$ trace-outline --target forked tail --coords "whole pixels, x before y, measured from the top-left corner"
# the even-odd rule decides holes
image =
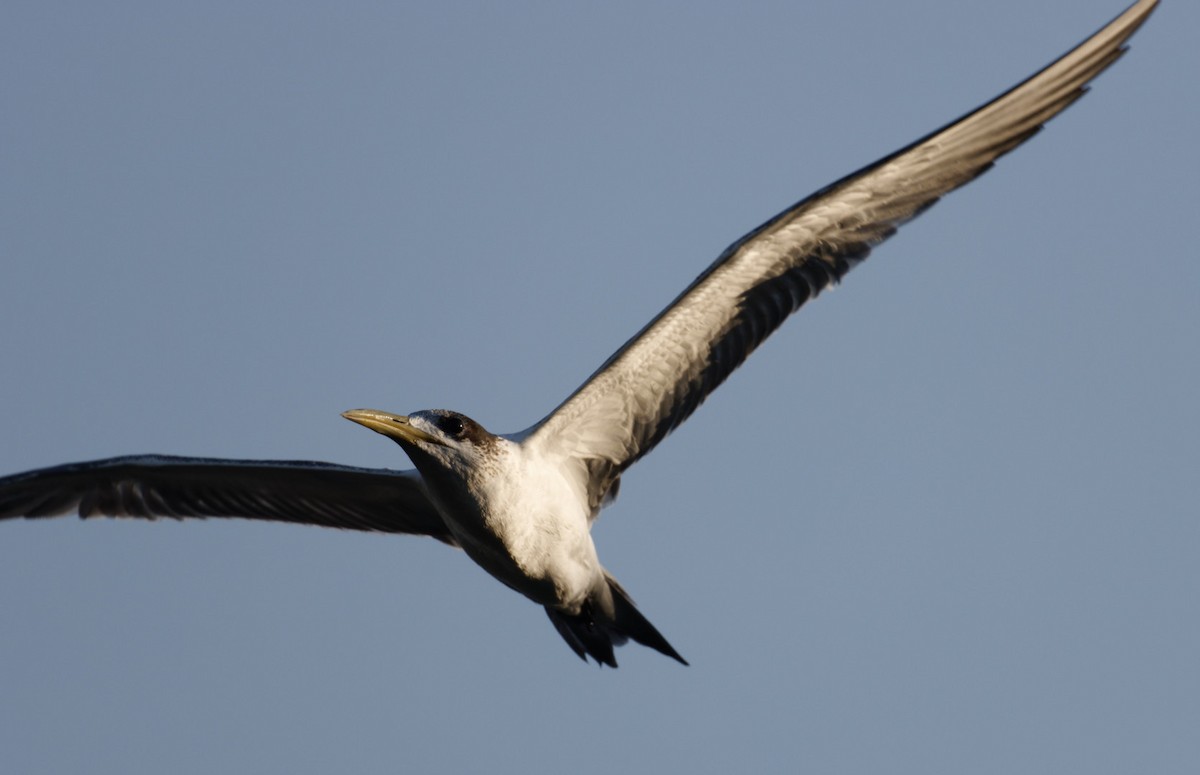
[[[548,606],[544,609],[555,628],[573,651],[585,661],[589,655],[600,664],[617,668],[613,647],[622,645],[630,639],[672,658],[683,664],[688,664],[647,619],[638,610],[626,592],[606,571],[605,576],[611,596],[612,610],[610,614],[589,600],[578,614],[570,614]]]

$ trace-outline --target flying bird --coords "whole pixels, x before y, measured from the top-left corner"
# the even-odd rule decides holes
[[[1158,0],[1141,0],[1063,57],[992,101],[886,157],[819,190],[734,242],[656,317],[607,360],[576,391],[540,421],[519,433],[494,434],[466,415],[438,408],[404,415],[362,408],[342,415],[398,443],[416,470],[365,469],[320,462],[231,460],[150,455],[121,457],[34,470],[0,479],[0,518],[62,515],[157,518],[230,517],[289,522],[365,531],[426,535],[459,548],[497,579],[543,607],[556,630],[580,658],[616,668],[614,647],[633,640],[687,664],[601,564],[589,530],[603,508],[616,497],[622,474],[683,422],[787,317],[866,258],[872,249],[949,192],[973,180],[1085,93],[1088,83],[1122,55],[1126,41],[1153,12]]]

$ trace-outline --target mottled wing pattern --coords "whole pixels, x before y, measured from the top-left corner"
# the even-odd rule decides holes
[[[297,523],[366,531],[428,535],[453,544],[453,539],[428,498],[417,472],[354,468],[325,463],[293,461],[253,461],[143,455],[64,465],[27,472],[0,479],[0,519],[19,517],[37,518],[75,513],[84,518],[97,516],[151,518],[242,518]]]
[[[586,480],[594,516],[606,498],[613,497],[620,472],[644,455],[691,414],[767,336],[804,303],[841,278],[868,255],[871,249],[944,196],[989,169],[996,159],[1039,132],[1041,126],[1085,93],[1087,83],[1122,55],[1123,45],[1153,10],[1158,0],[1140,0],[1100,31],[1061,58],[996,99],[893,154],[818,191],[735,242],[669,306],[618,351],[555,411],[520,436],[550,455],[577,463],[575,473]]]

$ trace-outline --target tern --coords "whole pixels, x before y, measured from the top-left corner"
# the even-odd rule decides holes
[[[800,201],[734,242],[654,319],[629,340],[557,408],[523,432],[496,435],[462,413],[438,409],[403,415],[361,408],[342,415],[398,443],[416,470],[364,469],[319,462],[230,460],[151,455],[120,457],[35,470],[0,479],[0,518],[51,516],[74,512],[81,516],[198,518],[229,517],[290,522],[356,530],[425,535],[459,548],[494,577],[544,608],[557,631],[579,658],[616,668],[614,647],[633,640],[687,664],[600,563],[590,530],[600,511],[616,497],[622,474],[683,422],[786,318],[865,259],[873,248],[949,192],[975,179],[1086,92],[1088,83],[1123,54],[1127,40],[1155,9],[1158,0],[1139,0],[1109,24],[1050,65],[985,105]]]

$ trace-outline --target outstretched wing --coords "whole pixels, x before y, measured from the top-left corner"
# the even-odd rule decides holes
[[[546,453],[577,464],[576,473],[587,480],[593,515],[612,490],[623,470],[647,453],[694,410],[787,317],[866,258],[870,250],[947,193],[971,181],[992,166],[995,160],[1030,138],[1048,121],[1084,94],[1088,83],[1123,54],[1123,45],[1154,9],[1158,0],[1140,0],[1104,28],[1052,64],[994,100],[895,153],[816,192],[735,242],[665,310],[611,357],[555,411],[520,436]]]
[[[285,461],[252,461],[142,455],[63,465],[0,478],[0,519],[20,517],[36,518],[75,513],[84,518],[95,516],[154,518],[243,518],[297,523],[367,531],[429,535],[451,544],[455,542],[426,494],[418,472],[357,468],[317,462]]]

